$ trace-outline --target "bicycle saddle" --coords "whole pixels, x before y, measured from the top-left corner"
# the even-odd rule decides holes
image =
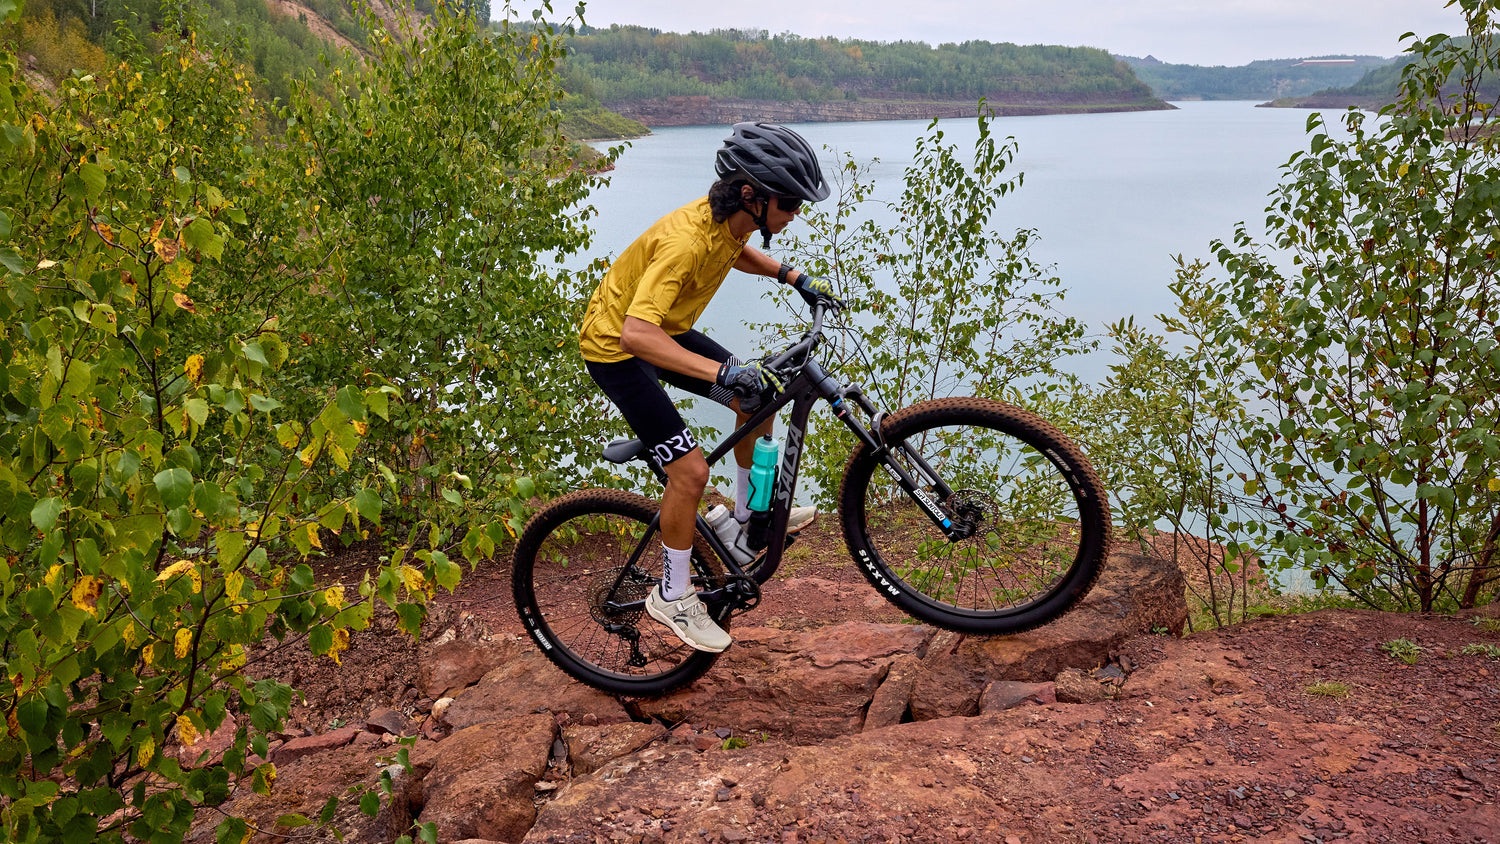
[[[605,459],[616,464],[624,464],[647,457],[648,449],[640,439],[617,439],[610,442],[603,450],[602,454]]]

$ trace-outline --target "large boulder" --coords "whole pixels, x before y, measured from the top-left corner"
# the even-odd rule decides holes
[[[861,731],[867,709],[894,661],[901,656],[922,654],[935,631],[927,626],[850,622],[806,632],[793,632],[762,628],[735,628],[735,643],[704,678],[685,690],[637,704],[638,712],[672,724],[684,722],[732,726],[737,734],[762,732],[804,743]]]
[[[461,692],[443,712],[442,720],[450,729],[461,730],[479,724],[544,711],[559,715],[567,713],[574,722],[591,720],[597,723],[616,723],[629,720],[626,710],[616,698],[578,682],[555,667],[539,652],[530,650],[486,674],[477,684]]]
[[[1138,634],[1159,631],[1180,634],[1186,623],[1185,580],[1179,568],[1168,560],[1132,554],[1113,554],[1095,587],[1076,608],[1052,623],[1021,634],[990,638],[964,637],[945,632],[929,648],[911,698],[911,716],[916,720],[978,714],[983,691],[995,680],[1005,680],[1038,683],[1052,681],[1067,668],[1090,670],[1101,667],[1126,639]]]
[[[531,827],[536,815],[533,800],[537,781],[545,772],[557,730],[553,716],[537,713],[461,729],[439,743],[420,747],[411,753],[412,775],[421,782],[419,823],[435,822],[440,840],[479,839],[518,843]]]
[[[419,655],[418,688],[425,697],[433,699],[455,696],[465,688],[474,684],[491,671],[520,655],[525,648],[522,641],[509,634],[493,635],[481,620],[467,613],[460,613],[451,623],[429,639],[424,639]]]

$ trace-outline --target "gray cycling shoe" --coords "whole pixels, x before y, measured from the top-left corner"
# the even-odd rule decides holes
[[[646,611],[654,619],[667,626],[681,641],[697,650],[714,653],[723,652],[732,642],[731,637],[710,618],[706,607],[694,591],[675,601],[663,600],[659,584],[651,590],[645,602]]]

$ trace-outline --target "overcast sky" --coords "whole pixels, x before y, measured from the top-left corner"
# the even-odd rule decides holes
[[[811,37],[829,36],[887,41],[914,40],[935,44],[974,39],[1002,42],[1101,47],[1115,54],[1154,57],[1172,63],[1241,65],[1252,60],[1338,54],[1394,56],[1402,51],[1401,35],[1409,31],[1424,35],[1461,32],[1462,17],[1441,0],[824,0],[736,2],[721,0],[588,0],[585,19],[590,25],[633,24],[680,32],[728,28],[756,28]],[[572,13],[573,1],[553,0],[559,14]],[[517,3],[517,8],[533,8],[537,1]]]

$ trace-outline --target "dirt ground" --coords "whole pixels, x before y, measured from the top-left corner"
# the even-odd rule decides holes
[[[1268,618],[1176,639],[1146,634],[1127,643],[1121,656],[1134,669],[1118,700],[1082,707],[1054,706],[1027,721],[1015,744],[1044,748],[1054,741],[1070,753],[1046,756],[1055,778],[1041,787],[1033,777],[1013,799],[1037,806],[1039,825],[1058,804],[1099,817],[1099,830],[1078,838],[1075,813],[1066,836],[1054,839],[1034,828],[1017,840],[1204,841],[1377,841],[1500,842],[1500,637],[1496,607],[1461,617],[1340,610]],[[417,645],[384,615],[372,630],[356,634],[339,671],[327,659],[313,660],[295,639],[262,654],[256,667],[295,684],[308,698],[293,711],[292,731],[320,733],[389,706],[417,712]],[[848,620],[894,623],[905,617],[878,597],[847,557],[835,517],[825,516],[803,533],[764,592],[763,603],[740,623],[805,631]],[[434,603],[432,632],[470,613],[495,632],[524,636],[513,609],[507,566],[498,561],[467,573],[457,590]],[[320,574],[356,583],[373,552],[358,547],[322,562]],[[1003,794],[1017,785],[991,770],[990,794]],[[931,730],[978,729],[931,722]],[[1006,753],[996,764],[1020,765]]]

